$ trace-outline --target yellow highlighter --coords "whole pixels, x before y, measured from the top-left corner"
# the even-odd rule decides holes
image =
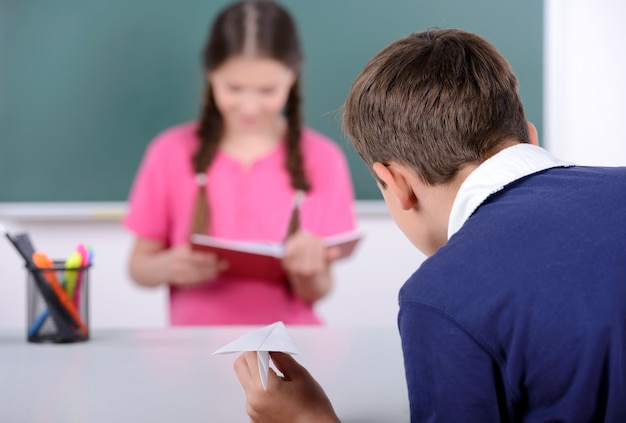
[[[64,276],[65,282],[65,289],[70,299],[74,298],[74,292],[76,287],[78,276],[78,270],[82,264],[82,255],[78,251],[74,251],[65,261],[65,272]]]

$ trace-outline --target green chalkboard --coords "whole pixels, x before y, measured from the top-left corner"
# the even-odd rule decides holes
[[[160,131],[169,126],[196,118],[203,84],[200,53],[211,19],[226,0],[0,0],[0,202],[124,201],[147,143]],[[542,96],[543,6],[541,0],[283,0],[298,22],[306,59],[303,75],[306,124],[338,141],[347,153],[358,199],[381,199],[380,195],[369,173],[343,136],[336,111],[342,103],[353,79],[372,55],[388,43],[412,32],[433,27],[456,27],[476,32],[494,43],[508,59],[518,75],[528,116],[542,134]]]

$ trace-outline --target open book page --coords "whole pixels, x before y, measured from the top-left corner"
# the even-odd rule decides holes
[[[356,230],[344,232],[327,237],[324,240],[326,247],[340,247],[340,254],[338,259],[349,257],[353,253],[355,248],[360,241],[363,237],[362,231]]]
[[[229,267],[223,274],[227,276],[261,279],[272,281],[279,281],[284,280],[285,276],[281,261],[284,254],[284,247],[282,243],[249,242],[236,240],[231,240],[199,234],[191,234],[191,245],[194,250],[213,252],[229,263]],[[355,230],[341,233],[325,238],[325,244],[329,247],[340,247],[340,259],[350,256],[363,236],[360,231]]]

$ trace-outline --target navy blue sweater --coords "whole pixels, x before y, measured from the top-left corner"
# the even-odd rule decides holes
[[[410,400],[412,422],[626,422],[626,168],[571,167],[550,169],[522,178],[489,197],[437,253],[425,261],[401,289],[399,320]]]

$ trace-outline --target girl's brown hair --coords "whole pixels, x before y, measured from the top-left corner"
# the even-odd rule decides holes
[[[212,26],[203,54],[203,61],[205,73],[216,69],[231,57],[250,53],[258,57],[269,58],[279,61],[299,75],[290,90],[284,110],[287,122],[287,157],[285,166],[290,176],[293,189],[308,191],[310,187],[305,174],[300,144],[301,130],[301,100],[299,74],[302,61],[302,56],[295,22],[287,11],[272,1],[262,0],[251,0],[234,3],[223,10],[217,17]],[[191,233],[207,233],[209,224],[209,209],[205,186],[206,173],[218,149],[224,128],[223,119],[215,103],[210,84],[206,85],[204,103],[197,132],[200,144],[193,158],[193,167],[198,177],[198,191],[191,228]]]
[[[492,45],[477,35],[455,29],[433,30],[413,34],[392,43],[375,55],[356,78],[344,106],[343,126],[358,152],[370,168],[375,161],[385,164],[392,160],[411,167],[426,183],[433,185],[450,182],[465,163],[481,163],[500,149],[507,140],[529,142],[527,122],[519,94],[517,80],[510,66]]]

